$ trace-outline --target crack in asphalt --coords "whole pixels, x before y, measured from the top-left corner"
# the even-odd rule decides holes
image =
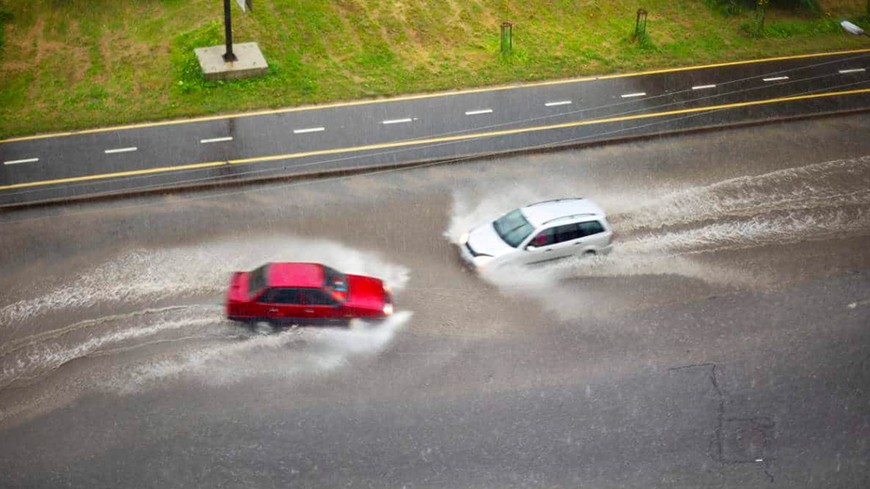
[[[692,369],[706,369],[709,380],[716,394],[717,400],[717,410],[715,434],[711,443],[711,458],[722,465],[763,464],[764,472],[770,483],[774,483],[774,476],[771,470],[771,464],[776,459],[763,456],[767,443],[768,435],[775,427],[775,423],[771,418],[763,416],[747,417],[726,417],[726,396],[719,384],[717,372],[717,365],[713,363],[699,363],[669,368],[669,372],[681,371]],[[737,453],[727,453],[731,451],[738,452],[749,452],[748,448],[741,451],[740,443],[746,435],[755,435],[759,439],[758,456],[750,456],[746,453],[742,457]],[[728,447],[726,428],[731,428],[735,433],[734,447]]]

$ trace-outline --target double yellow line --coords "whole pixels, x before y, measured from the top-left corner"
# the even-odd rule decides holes
[[[216,161],[92,175],[22,183],[0,186],[0,191],[62,184],[94,181],[125,177],[149,175],[215,167],[226,165],[240,165],[301,158],[417,146],[440,143],[454,142],[552,130],[565,129],[591,125],[657,118],[721,110],[726,110],[799,101],[870,93],[869,88],[767,99],[658,112],[594,119],[531,127],[438,137],[427,138],[312,151],[220,161]]]

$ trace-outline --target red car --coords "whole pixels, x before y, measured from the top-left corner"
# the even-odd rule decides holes
[[[228,319],[248,322],[265,321],[276,323],[322,324],[348,324],[352,318],[382,319],[392,314],[393,307],[390,289],[379,279],[365,276],[344,274],[322,264],[310,263],[269,263],[249,272],[233,272],[226,300],[226,314]]]

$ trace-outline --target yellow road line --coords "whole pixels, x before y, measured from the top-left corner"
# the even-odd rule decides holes
[[[14,189],[70,183],[75,183],[131,176],[138,176],[161,173],[206,168],[224,165],[227,163],[222,161],[220,162],[210,162],[168,167],[163,167],[140,170],[135,170],[120,172],[66,178],[22,183],[4,186],[0,186],[0,190]]]
[[[214,167],[229,164],[235,165],[261,163],[270,161],[296,159],[306,157],[328,155],[452,142],[578,127],[583,126],[654,118],[731,109],[796,101],[831,97],[870,93],[870,88],[816,94],[792,96],[761,100],[683,109],[669,111],[602,118],[531,127],[449,136],[372,144],[352,147],[318,150],[303,152],[229,160],[224,162],[209,162],[85,176],[42,181],[29,182],[0,186],[0,191],[41,186],[99,180],[130,176],[136,176]]]
[[[135,129],[221,120],[279,114],[303,111],[313,111],[362,105],[400,102],[404,101],[505,90],[522,89],[573,83],[661,74],[742,65],[840,55],[870,53],[870,49],[859,49],[832,52],[785,56],[682,67],[668,68],[620,74],[581,77],[524,84],[516,84],[457,91],[410,95],[377,100],[361,100],[313,106],[305,106],[201,117],[194,118],[125,125],[19,137],[0,140],[0,144],[40,139]]]

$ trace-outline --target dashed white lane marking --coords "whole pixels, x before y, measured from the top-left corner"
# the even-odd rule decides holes
[[[201,139],[200,143],[203,144],[231,141],[233,140],[233,137],[218,137],[220,138]]]
[[[28,163],[37,162],[39,161],[39,158],[28,158],[30,159],[26,159],[12,160],[4,161],[4,165],[11,165]]]
[[[491,109],[482,109],[480,110],[466,111],[465,114],[466,116],[477,115],[491,113],[494,111]]]
[[[318,132],[324,131],[326,129],[323,127],[316,127],[312,128],[298,129],[293,131],[294,134],[300,134]]]
[[[841,74],[858,73],[865,72],[865,68],[858,68],[854,69],[847,69],[839,70],[840,75]]]
[[[571,100],[565,100],[563,101],[558,101],[545,103],[545,107],[549,107],[567,105],[573,104]]]
[[[621,95],[621,98],[628,98],[641,97],[646,96],[646,92],[639,92],[635,93],[625,94]]]
[[[701,90],[714,88],[717,86],[714,84],[706,84],[708,85],[704,85],[694,86],[693,85],[692,90]]]
[[[106,154],[110,154],[119,153],[132,152],[137,151],[138,147],[126,147],[124,148],[110,149],[104,150],[105,155]]]
[[[780,76],[778,77],[763,78],[764,83],[765,82],[771,82],[778,81],[787,80],[790,78],[787,76]]]
[[[400,119],[386,120],[382,121],[382,124],[386,125],[391,124],[396,124],[412,122],[413,118],[404,118]]]

